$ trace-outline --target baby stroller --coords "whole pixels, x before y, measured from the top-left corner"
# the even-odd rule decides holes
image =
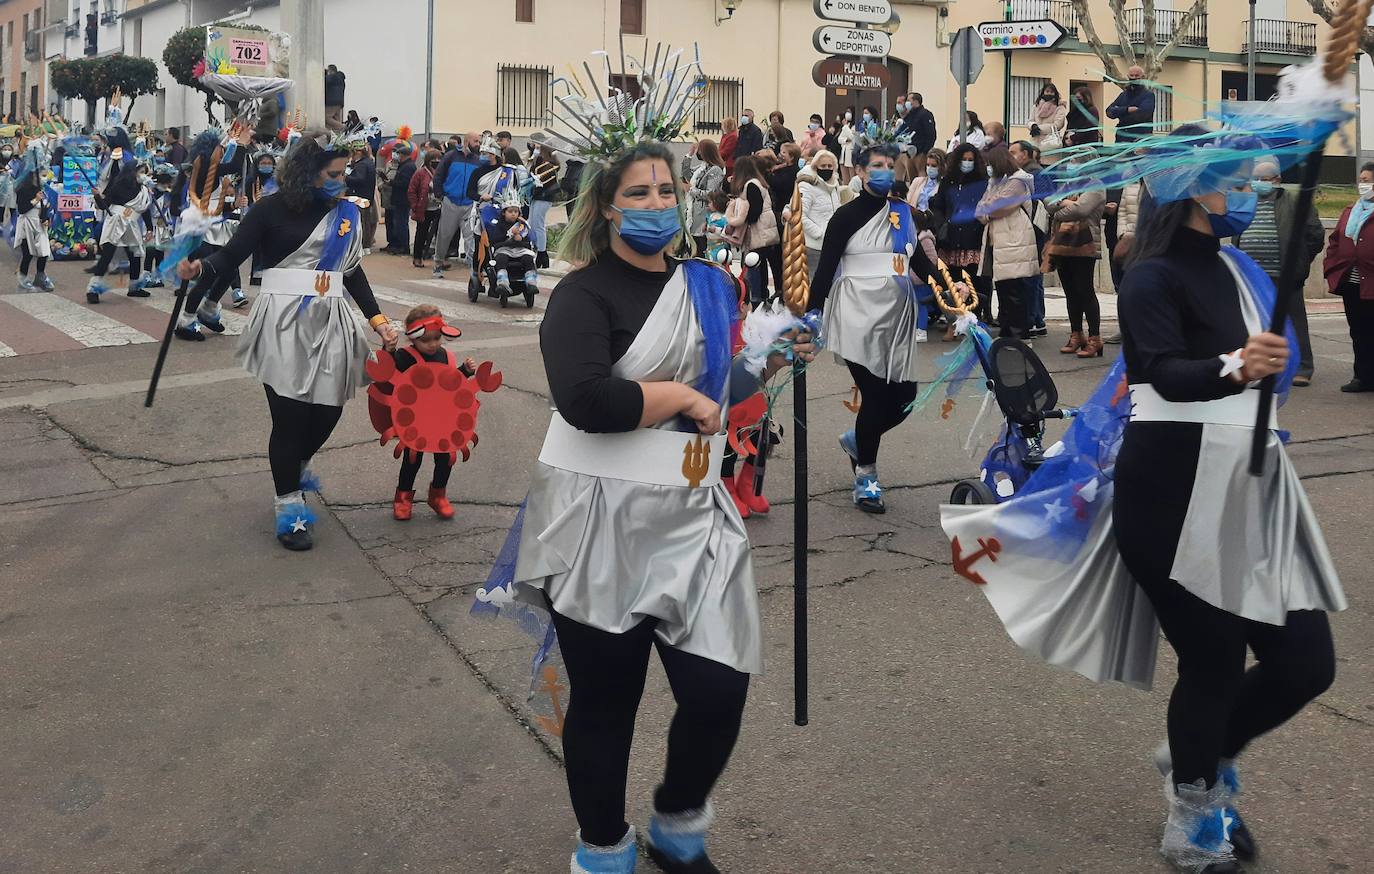
[[[1053,379],[1035,352],[1021,340],[1003,337],[993,341],[986,352],[978,345],[978,357],[987,379],[987,384],[1005,418],[999,437],[984,459],[979,479],[963,479],[953,486],[949,502],[953,504],[988,504],[999,503],[1020,492],[1029,477],[1046,459],[1043,441],[1046,420],[1072,418],[1078,411],[1073,408],[1056,409],[1058,395]]]
[[[510,297],[523,297],[527,308],[533,308],[538,291],[537,284],[527,280],[534,272],[518,272],[509,276],[507,290],[502,288],[498,280],[497,252],[502,247],[494,245],[488,230],[500,221],[503,210],[509,207],[521,209],[524,205],[514,172],[505,172],[514,169],[503,167],[493,172],[499,175],[492,193],[492,199],[481,204],[474,214],[478,226],[475,230],[476,244],[473,270],[468,282],[468,299],[475,304],[485,291],[487,296],[498,300],[502,308],[507,308]]]

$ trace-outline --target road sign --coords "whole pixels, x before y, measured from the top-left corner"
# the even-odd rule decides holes
[[[872,24],[884,24],[891,20],[892,12],[889,0],[813,0],[813,9],[816,15],[824,20],[854,22]]]
[[[824,54],[884,58],[890,53],[891,45],[890,37],[881,31],[837,26],[821,26],[813,33],[813,44],[816,50]]]
[[[956,83],[965,86],[975,82],[984,66],[984,43],[973,27],[964,27],[957,32],[951,48],[950,67]]]
[[[886,66],[876,62],[848,60],[839,58],[829,58],[816,62],[812,71],[814,84],[829,89],[881,90],[890,86],[891,80],[890,72]]]
[[[1066,32],[1061,25],[1052,20],[1036,20],[1032,21],[1000,21],[980,23],[976,28],[984,49],[999,50],[1049,49],[1053,47],[1066,36]]]

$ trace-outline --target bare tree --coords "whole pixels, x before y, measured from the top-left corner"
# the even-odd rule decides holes
[[[1323,0],[1306,0],[1314,12],[1326,22],[1330,24],[1337,10]],[[1374,57],[1374,27],[1366,26],[1363,31],[1360,38],[1360,50],[1366,54]]]
[[[1143,35],[1142,54],[1137,55],[1126,19],[1125,0],[1108,0],[1112,13],[1120,50],[1120,58],[1111,53],[1098,34],[1092,20],[1088,0],[1070,0],[1087,43],[1103,64],[1108,75],[1119,80],[1127,79],[1127,69],[1133,65],[1139,65],[1144,70],[1146,78],[1155,79],[1161,70],[1165,59],[1173,52],[1179,41],[1206,7],[1206,0],[1194,0],[1188,10],[1176,23],[1163,46],[1158,43],[1155,0],[1141,0]],[[1307,0],[1316,8],[1323,0]]]

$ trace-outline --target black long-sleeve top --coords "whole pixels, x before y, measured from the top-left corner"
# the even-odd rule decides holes
[[[643,393],[637,382],[612,375],[612,367],[630,347],[678,265],[670,259],[667,272],[656,273],[636,268],[606,249],[591,265],[569,274],[556,286],[540,329],[541,350],[552,397],[561,415],[574,427],[590,433],[627,432],[638,428],[643,412]]]
[[[1208,401],[1239,393],[1245,387],[1221,375],[1220,355],[1230,353],[1244,346],[1250,334],[1243,319],[1235,279],[1219,254],[1219,239],[1186,227],[1178,230],[1167,254],[1132,266],[1121,281],[1119,307],[1128,380],[1132,383],[1150,383],[1165,400],[1180,402]]]
[[[826,229],[816,273],[811,282],[810,306],[814,309],[822,308],[834,283],[841,259],[851,238],[881,210],[888,208],[889,201],[887,197],[881,197],[864,188],[858,196],[835,211]],[[936,266],[930,262],[919,245],[909,257],[910,268],[919,278],[937,274]]]
[[[270,269],[299,248],[334,206],[328,202],[314,201],[302,212],[291,211],[280,192],[263,198],[248,212],[230,241],[218,251],[203,260],[198,284],[208,288],[214,277],[232,271],[255,253],[259,254],[264,269]],[[344,275],[344,287],[368,319],[381,313],[363,268],[360,264],[355,270]]]

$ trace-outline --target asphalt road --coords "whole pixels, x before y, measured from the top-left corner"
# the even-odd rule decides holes
[[[88,315],[79,265],[53,265],[57,295],[0,295],[0,678],[0,872],[564,872],[575,826],[565,797],[553,700],[543,687],[527,701],[533,640],[512,624],[469,614],[523,495],[547,420],[548,398],[535,332],[543,311],[466,302],[460,276],[437,283],[402,259],[374,254],[366,264],[389,315],[433,299],[465,330],[454,351],[497,362],[507,385],[482,401],[479,447],[450,483],[459,517],[442,523],[421,505],[409,524],[389,517],[397,463],[377,443],[362,400],[352,402],[316,466],[325,484],[315,551],[291,555],[274,544],[262,388],[234,366],[232,336],[174,346],[155,407],[140,404],[171,295],[163,289],[145,304],[114,294]],[[850,419],[848,374],[826,361],[811,371],[811,725],[792,726],[791,431],[769,473],[770,516],[751,520],[765,626],[768,672],[754,682],[738,751],[718,790],[713,855],[726,872],[1164,872],[1156,851],[1164,811],[1160,782],[1147,757],[1161,736],[1173,656],[1164,648],[1155,692],[1101,686],[1027,660],[1009,641],[980,593],[953,573],[936,506],[978,463],[961,450],[977,403],[916,416],[888,439],[880,462],[890,513],[872,518],[849,507],[849,469],[833,440]],[[1340,395],[1351,353],[1340,315],[1315,312],[1316,385],[1296,392],[1281,417],[1353,606],[1333,620],[1340,662],[1334,689],[1244,757],[1245,816],[1263,847],[1262,872],[1362,872],[1374,869],[1374,641],[1368,499],[1374,480],[1374,396]],[[643,825],[661,763],[672,698],[656,666],[644,699],[631,774],[630,810]],[[1058,356],[1063,326],[1039,347],[1067,404],[1085,399],[1107,364]]]

